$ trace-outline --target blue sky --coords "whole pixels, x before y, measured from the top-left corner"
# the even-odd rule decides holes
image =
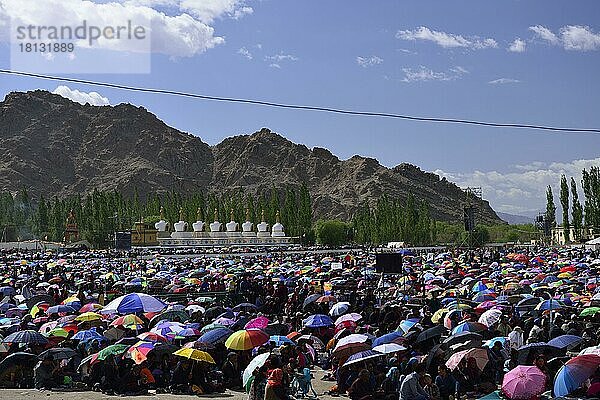
[[[361,110],[503,122],[519,122],[570,127],[600,127],[600,21],[600,3],[596,1],[390,1],[372,2],[344,1],[308,2],[269,0],[97,0],[97,7],[118,3],[124,13],[144,11],[164,24],[161,37],[154,36],[150,74],[73,74],[69,76],[95,80],[216,95]],[[557,186],[560,173],[579,177],[581,168],[600,164],[600,135],[542,132],[409,122],[391,119],[344,116],[140,94],[69,84],[60,93],[73,98],[73,90],[81,91],[78,98],[88,99],[85,92],[95,91],[111,104],[126,102],[144,106],[175,128],[195,134],[211,145],[228,136],[253,132],[266,126],[297,143],[328,148],[342,159],[357,154],[374,157],[389,167],[406,161],[448,177],[461,185],[482,185],[484,197],[499,211],[530,215],[545,206],[544,186],[551,183]],[[78,11],[77,16],[107,14],[106,9],[90,10],[90,3],[79,0],[37,0],[28,9],[20,5],[31,0],[0,0],[0,25],[9,18],[42,23],[43,7],[69,7]],[[0,75],[0,93],[41,88],[54,91],[59,83]],[[0,49],[0,67],[10,68],[10,53],[5,34]],[[63,18],[58,11],[51,18]]]

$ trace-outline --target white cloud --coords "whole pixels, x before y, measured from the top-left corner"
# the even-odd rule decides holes
[[[530,25],[529,30],[533,31],[537,37],[550,43],[551,44],[555,44],[553,45],[559,44],[560,41],[558,37],[551,31],[547,28],[541,25],[537,25],[535,26],[531,26]]]
[[[541,25],[536,25],[529,28],[534,33],[536,37],[552,45],[561,45],[565,50],[578,51],[591,51],[600,50],[600,34],[595,32],[588,26],[572,25],[561,27],[557,35],[549,29]]]
[[[525,51],[526,47],[526,42],[520,38],[516,38],[510,45],[508,48],[508,51],[513,52],[521,53]]]
[[[281,68],[280,64],[274,63],[269,64],[269,67],[272,68],[280,69]]]
[[[246,47],[242,47],[236,52],[239,54],[250,60],[254,59],[253,58],[253,56],[251,53]]]
[[[283,61],[297,61],[298,59],[296,56],[289,54],[280,53],[275,55],[269,56],[265,56],[265,60],[268,61],[280,62]]]
[[[442,176],[462,187],[481,187],[485,199],[490,201],[490,203],[495,210],[502,212],[531,215],[543,210],[546,202],[545,192],[548,185],[552,185],[555,196],[558,196],[558,187],[561,174],[565,174],[569,180],[573,176],[580,192],[580,201],[584,202],[581,190],[581,177],[583,169],[588,169],[592,166],[600,166],[600,158],[585,160],[575,160],[570,162],[550,163],[535,161],[525,165],[516,165],[509,167],[509,172],[487,171],[479,171],[464,173],[447,172],[441,170],[433,171],[438,175]]]
[[[401,68],[405,75],[401,80],[401,82],[409,83],[414,82],[441,81],[449,81],[458,79],[468,72],[467,70],[462,67],[458,66],[452,68],[447,71],[437,72],[430,69],[424,66],[420,66],[418,69],[406,68]]]
[[[413,30],[401,30],[396,33],[396,38],[410,41],[423,40],[430,41],[444,48],[466,48],[476,50],[490,48],[496,48],[498,45],[494,39],[490,38],[481,38],[477,36],[465,37],[461,35],[432,30],[426,27],[422,26]]]
[[[187,13],[181,11],[184,7],[183,2],[164,0],[107,1],[99,0],[95,2],[87,0],[0,0],[0,20],[11,19],[15,24],[43,26],[80,26],[84,20],[89,25],[95,25],[99,27],[127,25],[127,21],[147,27],[151,36],[145,45],[136,40],[114,39],[101,39],[94,43],[94,48],[132,52],[146,52],[150,51],[176,57],[192,57],[225,42],[223,38],[215,35],[214,28],[207,24],[216,16],[227,14],[229,9],[214,7],[212,17],[207,17],[205,21],[198,19]],[[176,6],[173,15],[151,8],[155,6]],[[86,40],[80,40],[75,43],[77,47],[83,48],[90,47]],[[219,0],[205,1],[206,4],[221,3]]]
[[[356,56],[356,61],[359,66],[364,67],[364,68],[374,66],[383,63],[383,59],[377,56],[364,57],[358,56],[357,58]]]
[[[509,78],[500,78],[487,82],[490,84],[495,84],[493,85],[500,84],[519,83],[521,82],[520,80]]]
[[[158,7],[175,10],[179,12],[186,12],[192,15],[199,20],[207,24],[211,24],[216,19],[226,17],[237,19],[249,14],[253,14],[253,9],[247,5],[245,0],[119,0],[126,4],[149,7],[153,8]]]
[[[71,89],[67,86],[61,85],[56,88],[53,92],[54,93],[78,103],[83,104],[89,104],[95,106],[105,106],[110,104],[109,99],[100,95],[99,93],[95,92],[82,92],[76,89]]]

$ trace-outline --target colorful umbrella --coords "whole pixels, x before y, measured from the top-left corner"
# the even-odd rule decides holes
[[[563,365],[556,375],[554,383],[554,392],[555,396],[566,396],[577,389],[592,376],[600,365],[600,356],[595,354],[585,354],[573,358]]]
[[[266,333],[261,330],[257,329],[248,329],[246,330],[240,330],[236,332],[229,336],[225,343],[225,346],[230,349],[237,350],[248,350],[262,345],[268,342],[270,337]]]
[[[453,335],[464,332],[480,332],[485,331],[489,328],[482,323],[476,322],[464,321],[466,322],[463,322],[457,326],[452,330],[452,335]]]
[[[165,343],[169,340],[167,338],[161,335],[154,332],[145,332],[138,335],[136,337],[143,341],[158,342]]]
[[[141,293],[131,293],[117,298],[112,301],[105,307],[101,311],[101,313],[116,314],[125,314],[143,312],[159,312],[166,308],[166,304],[152,296]]]
[[[134,360],[135,364],[140,364],[147,359],[148,353],[154,349],[158,343],[154,342],[140,341],[128,348],[127,352],[129,357]]]
[[[546,382],[546,377],[542,371],[535,366],[530,366],[520,365],[505,374],[502,385],[502,392],[510,399],[531,399],[537,397],[544,391]]]
[[[403,337],[403,333],[401,332],[396,331],[381,336],[376,338],[373,342],[373,346],[378,346],[380,345],[394,342],[397,339]]]
[[[90,321],[99,320],[103,317],[102,316],[94,312],[86,312],[84,313],[79,315],[74,319],[77,321]]]
[[[405,333],[406,334],[407,333],[414,327],[419,323],[420,319],[418,318],[413,318],[401,321],[397,329],[397,331],[401,331]]]

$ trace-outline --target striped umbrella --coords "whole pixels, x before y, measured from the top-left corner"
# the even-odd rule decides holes
[[[35,344],[44,345],[48,343],[48,339],[38,332],[33,330],[25,330],[13,333],[4,338],[3,341],[5,343],[18,343]]]
[[[225,345],[228,348],[234,350],[248,350],[262,345],[268,342],[270,338],[268,334],[261,330],[257,329],[249,329],[245,330],[240,330],[234,333],[226,340]]]

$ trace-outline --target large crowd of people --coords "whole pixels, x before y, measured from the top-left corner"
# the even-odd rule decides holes
[[[75,255],[37,252],[5,252],[0,254],[0,336],[0,387],[100,391],[109,394],[135,395],[151,392],[201,395],[229,390],[244,391],[250,400],[285,400],[302,397],[347,396],[353,400],[442,400],[479,397],[522,399],[571,396],[592,397],[600,396],[600,277],[600,258],[594,251],[575,248],[532,248],[517,248],[412,252],[404,249],[401,274],[376,273],[375,253],[369,250],[328,253],[290,251],[261,254],[168,256],[156,254],[81,252]],[[317,393],[313,386],[316,370],[326,383],[327,391]]]

